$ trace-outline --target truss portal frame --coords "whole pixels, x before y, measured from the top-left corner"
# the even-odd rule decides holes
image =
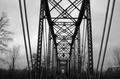
[[[86,19],[87,31],[87,38],[88,44],[87,42],[88,50],[88,71],[91,76],[93,73],[93,55],[92,38],[92,30],[91,17],[90,4],[90,0],[41,0],[40,17],[39,27],[38,40],[37,57],[36,62],[37,60],[36,71],[37,75],[37,79],[40,79],[41,69],[41,62],[42,44],[42,37],[44,24],[43,24],[44,19],[47,19],[50,32],[50,41],[53,40],[54,44],[54,48],[56,56],[58,71],[64,69],[62,70],[66,70],[68,63],[68,62],[71,58],[72,53],[73,49],[72,51],[73,47],[75,49],[74,45],[75,43],[76,38],[79,37],[77,43],[80,43],[80,37],[76,35],[79,35],[80,27],[81,23],[83,19]],[[78,53],[79,51],[78,57],[79,57],[80,57],[80,47],[78,44]],[[49,62],[47,66],[51,65],[50,64]],[[67,1],[67,3],[64,3],[64,1]],[[80,59],[78,58],[78,59],[80,63]],[[51,52],[50,50],[49,48],[49,52]],[[51,44],[50,42],[49,44]],[[48,58],[50,58],[49,56]],[[79,65],[80,67],[80,64]]]

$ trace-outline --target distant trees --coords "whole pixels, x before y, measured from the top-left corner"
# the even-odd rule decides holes
[[[13,41],[13,38],[11,36],[13,33],[6,28],[9,26],[9,20],[4,12],[0,15],[0,54],[5,53],[3,54],[7,54],[9,51],[8,43],[9,41]],[[5,58],[4,60],[2,57],[0,57],[0,61],[4,63],[2,64],[9,64],[8,60],[7,62]]]
[[[120,68],[120,48],[115,48],[113,51],[114,54],[113,55],[114,63],[112,63],[116,66],[119,66]]]
[[[120,74],[119,76],[120,72],[120,47],[115,47],[113,50],[113,63],[109,62],[108,65],[109,67],[105,75],[106,78],[104,79],[120,79]]]
[[[14,70],[16,66],[16,62],[18,58],[19,54],[20,46],[14,46],[12,47],[14,48],[10,49],[9,58],[10,59],[9,64],[9,69],[13,71],[14,71]]]
[[[20,50],[20,46],[13,46],[12,48],[8,49],[8,51],[9,52],[5,53],[5,57],[4,58],[2,57],[1,56],[0,61],[2,61],[4,65],[8,67],[9,70],[14,71],[17,66],[18,68],[18,65],[16,63],[18,59]]]

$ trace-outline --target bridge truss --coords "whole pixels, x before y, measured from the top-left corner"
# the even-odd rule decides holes
[[[115,4],[115,0],[113,0],[112,5],[112,7],[110,15],[110,20],[109,24],[108,29],[106,29],[109,11],[110,9],[110,0],[108,0],[108,3],[106,12],[105,21],[101,43],[98,61],[97,66],[96,72],[94,75],[93,60],[93,53],[92,32],[91,14],[90,5],[90,0],[40,0],[40,4],[39,25],[38,32],[37,55],[36,53],[33,57],[32,54],[31,45],[29,31],[29,25],[27,15],[26,1],[24,0],[23,8],[22,6],[22,2],[23,1],[19,0],[19,6],[20,10],[22,27],[24,40],[26,55],[29,73],[29,79],[95,79],[101,79],[102,77],[102,71],[104,63],[107,47],[110,32],[112,21]],[[101,61],[101,54],[103,49],[104,50],[103,57]],[[105,40],[105,46],[103,46],[104,38]],[[24,25],[25,26],[26,26],[27,33],[26,33]],[[106,38],[105,37],[106,32],[107,33]],[[100,65],[100,59],[102,64]],[[100,68],[100,71],[97,70]],[[24,10],[24,15],[23,13]],[[29,49],[29,54],[28,52]]]
[[[83,61],[87,59],[88,60],[86,64],[87,64],[86,69],[87,73],[88,74],[90,79],[93,75],[93,56],[92,37],[92,30],[91,17],[90,4],[90,0],[41,0],[40,12],[39,23],[38,43],[37,51],[37,55],[35,69],[35,75],[36,79],[43,79],[45,78],[45,74],[42,73],[46,72],[46,78],[47,78],[51,76],[54,78],[60,74],[65,73],[67,78],[77,77],[79,79],[80,75],[81,72],[84,66],[82,68],[83,62]],[[84,53],[87,53],[87,57],[86,59]],[[51,75],[49,74],[47,73],[51,73]],[[86,48],[86,49],[84,48],[85,46]]]

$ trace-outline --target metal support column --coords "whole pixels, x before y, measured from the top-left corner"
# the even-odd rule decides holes
[[[86,0],[86,10],[87,24],[87,33],[88,47],[88,73],[90,77],[88,78],[92,79],[90,78],[93,77],[93,49],[92,36],[92,30],[91,17],[90,3],[90,0]]]
[[[38,35],[38,41],[37,45],[38,43],[37,48],[37,60],[36,58],[37,64],[36,62],[37,66],[36,64],[37,68],[36,66],[36,73],[35,71],[36,75],[36,78],[34,79],[40,79],[41,69],[41,61],[42,47],[42,42],[43,28],[44,14],[45,13],[44,9],[44,5],[43,1],[45,0],[41,0],[40,10],[39,21]]]

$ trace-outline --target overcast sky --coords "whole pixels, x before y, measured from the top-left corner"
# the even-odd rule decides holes
[[[5,12],[10,20],[10,26],[9,30],[13,31],[16,34],[12,37],[14,37],[14,41],[11,43],[11,47],[15,45],[20,45],[23,50],[23,51],[19,52],[21,53],[21,60],[20,58],[19,62],[25,63],[26,60],[25,59],[24,45],[23,40],[22,31],[20,15],[19,8],[19,0],[0,0],[0,13]],[[96,58],[97,60],[99,50],[101,37],[103,28],[105,15],[107,3],[108,0],[91,0],[91,8],[92,18],[93,36],[94,58],[94,62],[96,65]],[[115,47],[120,47],[120,17],[120,9],[119,4],[120,6],[120,0],[116,0],[116,3],[114,15],[112,26],[112,31],[111,29],[109,44],[107,52],[107,56],[105,61],[109,62],[109,60],[112,60],[112,52]],[[29,25],[30,32],[31,38],[31,42],[33,49],[34,53],[36,51],[37,39],[37,34],[38,28],[37,30],[38,24],[39,7],[39,1],[41,0],[26,0],[27,2],[28,13]],[[114,0],[110,0],[112,1]],[[106,62],[105,64],[107,64]]]

